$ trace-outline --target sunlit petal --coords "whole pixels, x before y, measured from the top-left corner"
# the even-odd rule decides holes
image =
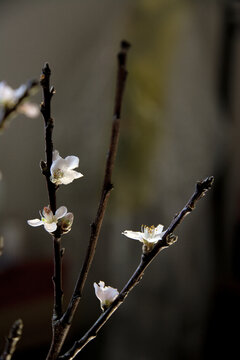
[[[57,150],[54,150],[53,153],[53,159],[51,160],[55,161],[60,158],[59,153]]]
[[[18,106],[17,111],[31,118],[34,118],[38,116],[40,112],[39,107],[38,105],[28,102],[27,102]]]
[[[55,216],[58,220],[59,219],[63,217],[67,214],[67,208],[64,206],[62,206],[56,210]]]
[[[27,223],[31,226],[36,227],[44,224],[43,223],[41,220],[37,219],[31,219],[33,220],[28,220]]]
[[[62,184],[66,185],[71,183],[74,180],[79,178],[83,176],[83,174],[72,169],[78,167],[79,163],[79,159],[78,157],[73,155],[69,156],[68,156],[64,159],[60,156],[57,150],[56,149],[53,153],[53,161],[50,169],[51,175],[50,180],[57,185],[61,185]]]
[[[73,169],[79,166],[79,158],[77,156],[73,156],[74,155],[70,156],[67,156],[65,159],[67,165],[69,169]]]
[[[122,234],[130,238],[137,240],[142,241],[143,235],[143,233],[141,232],[136,232],[128,230],[124,230],[126,231],[122,232]]]
[[[44,227],[46,231],[51,233],[55,231],[57,228],[57,224],[54,222],[50,223],[44,223]]]
[[[102,281],[100,281],[99,284],[95,283],[94,284],[95,293],[98,299],[100,300],[102,310],[103,309],[111,305],[111,304],[116,298],[119,294],[118,290],[109,286],[105,286],[105,283]]]
[[[159,234],[163,232],[163,230],[164,226],[160,224],[156,227],[156,234]]]

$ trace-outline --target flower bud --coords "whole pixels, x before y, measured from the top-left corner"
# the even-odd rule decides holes
[[[168,245],[170,245],[174,244],[178,239],[178,236],[172,233],[171,233],[167,236],[166,241]]]
[[[60,228],[61,233],[64,234],[68,233],[71,229],[73,223],[74,217],[73,213],[67,213],[64,217],[59,220],[58,225]]]
[[[94,284],[95,293],[96,297],[100,300],[100,305],[102,310],[104,311],[109,307],[119,294],[118,290],[109,286],[105,286],[105,283],[102,281],[100,281],[99,284],[95,283]]]

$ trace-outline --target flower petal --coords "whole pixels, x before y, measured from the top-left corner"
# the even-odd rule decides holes
[[[15,90],[14,91],[14,95],[17,101],[20,97],[22,97],[23,96],[27,89],[27,86],[24,84],[22,85],[18,88]]]
[[[69,170],[64,172],[64,176],[58,180],[60,181],[58,182],[62,182],[60,183],[66,185],[71,183],[75,179],[79,178],[83,176],[84,175],[74,170]]]
[[[113,302],[115,299],[119,294],[118,290],[109,286],[107,286],[105,291],[104,294],[105,301]]]
[[[143,238],[143,234],[142,232],[138,232],[126,230],[127,231],[122,232],[122,234],[130,238],[141,241],[141,243]]]
[[[44,208],[42,212],[43,217],[45,218],[46,222],[50,223],[53,222],[53,213],[50,209],[49,207],[44,207]]]
[[[44,227],[46,231],[50,233],[54,232],[57,228],[57,226],[55,222],[51,222],[53,223],[44,223]]]
[[[163,232],[163,230],[164,226],[160,224],[156,227],[155,231],[156,229],[156,234],[159,234]]]
[[[0,82],[0,104],[3,105],[7,106],[9,105],[13,105],[15,101],[15,92],[10,86],[9,87],[5,81],[1,81],[3,82]]]
[[[85,176],[83,174],[74,170],[68,170],[71,171],[72,176],[74,176],[74,179],[81,178],[79,177]]]
[[[149,243],[153,244],[158,242],[162,237],[162,235],[158,234],[160,235],[155,235],[154,237],[150,237],[147,239],[144,240],[148,243]]]
[[[152,232],[151,232],[149,227],[145,225],[144,228],[144,235],[143,236],[145,240],[147,240],[152,237]]]
[[[39,108],[37,104],[30,103],[29,101],[18,106],[17,111],[31,118],[37,117],[38,116],[40,112]]]
[[[53,152],[53,156],[52,160],[55,161],[60,158],[61,158],[59,155],[59,154],[58,150],[54,150]]]
[[[27,220],[27,223],[31,226],[36,227],[44,224],[43,223],[40,219],[33,219],[31,220]]]
[[[67,214],[67,208],[64,206],[62,206],[56,210],[55,216],[58,220],[59,219],[63,217]]]
[[[100,286],[95,282],[94,283],[95,294],[96,296],[101,302],[101,294],[102,292]]]
[[[114,300],[119,294],[118,290],[109,286],[105,286],[105,284],[102,280],[101,282],[100,280],[99,285],[96,283],[94,283],[95,293],[97,297],[101,302],[101,305],[104,305],[112,303]]]
[[[66,170],[68,169],[66,163],[64,159],[59,156],[59,157],[56,158],[56,160],[54,160],[51,166],[50,170],[52,175],[53,175],[53,172],[59,169],[62,170]]]
[[[79,158],[77,156],[73,156],[73,155],[71,156],[67,156],[65,159],[65,161],[67,165],[68,169],[73,169],[79,166]]]

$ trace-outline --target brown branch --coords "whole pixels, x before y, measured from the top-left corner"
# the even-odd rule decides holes
[[[0,113],[0,130],[2,130],[3,129],[6,122],[10,116],[16,112],[18,107],[30,94],[34,87],[35,88],[39,83],[39,82],[35,80],[31,80],[27,82],[25,91],[23,93],[17,100],[15,104],[13,106],[9,107],[3,107],[3,108]]]
[[[54,247],[54,273],[53,280],[55,289],[54,294],[54,312],[53,319],[57,320],[58,319],[59,319],[62,314],[63,293],[62,286],[62,255],[61,242],[61,238],[54,237],[53,243]]]
[[[46,162],[42,161],[41,164],[42,172],[46,179],[50,208],[54,215],[56,211],[56,194],[57,186],[50,181],[51,174],[50,170],[52,165],[53,145],[52,136],[54,124],[51,115],[51,103],[52,97],[55,92],[53,87],[50,88],[50,81],[51,71],[48,64],[46,63],[41,73],[40,81],[43,91],[43,101],[41,104],[41,110],[45,124],[45,144]],[[62,315],[63,290],[62,289],[62,259],[61,240],[61,236],[56,233],[53,236],[54,260],[54,274],[53,276],[54,292],[53,319],[52,317],[52,340],[51,347],[57,342],[58,334],[58,328],[59,320]]]
[[[6,342],[4,350],[0,358],[0,360],[11,360],[12,356],[16,349],[16,346],[19,340],[21,339],[23,327],[23,323],[21,319],[17,319],[13,324],[11,328],[7,340],[6,338]]]
[[[66,324],[65,328],[65,332],[64,334],[63,329],[60,318],[62,314],[62,302],[63,298],[62,281],[62,260],[63,252],[61,248],[61,239],[54,236],[54,274],[53,278],[54,286],[54,308],[52,326],[52,340],[50,348],[46,359],[56,359],[57,356],[64,342],[68,332],[70,326]]]
[[[172,233],[178,225],[182,222],[186,215],[187,215],[194,209],[197,202],[199,200],[205,195],[206,191],[210,189],[213,183],[213,177],[209,177],[204,180],[197,183],[195,191],[185,206],[175,217],[165,232],[162,239],[156,245],[151,252],[142,255],[140,263],[135,271],[131,277],[118,296],[108,309],[103,313],[101,315],[90,329],[86,333],[81,339],[75,342],[72,348],[63,355],[58,358],[60,360],[68,360],[72,359],[92,340],[96,337],[98,332],[107,321],[118,308],[124,301],[132,289],[139,283],[143,276],[146,269],[153,260],[161,250],[167,247],[172,244],[170,239]]]
[[[45,126],[45,144],[46,162],[41,162],[42,173],[44,174],[46,179],[50,206],[51,211],[55,214],[56,210],[56,192],[57,188],[55,184],[51,182],[50,177],[51,175],[50,170],[52,163],[53,146],[52,135],[54,125],[53,120],[51,116],[51,103],[52,97],[55,91],[53,87],[50,88],[50,81],[51,71],[47,62],[42,70],[42,73],[40,79],[40,83],[42,87],[43,91],[43,101],[41,104],[41,111],[44,118]],[[61,238],[59,237],[53,236],[54,252],[54,274],[53,278],[54,288],[54,299],[53,322],[53,329],[55,321],[61,318],[62,314],[62,301],[63,297],[62,284],[62,267],[61,244]]]
[[[76,284],[75,289],[67,310],[63,318],[63,322],[67,323],[71,322],[77,306],[80,300],[89,270],[93,260],[102,223],[110,193],[113,188],[112,181],[112,175],[114,163],[116,155],[119,136],[122,99],[127,75],[126,64],[127,51],[130,46],[125,40],[121,44],[121,50],[118,56],[118,69],[116,90],[114,111],[110,145],[106,163],[104,180],[103,185],[100,202],[95,220],[91,225],[91,231],[89,244],[83,266]]]
[[[47,184],[49,200],[51,210],[54,214],[56,211],[56,188],[55,184],[51,182],[50,178],[51,174],[50,175],[50,170],[52,163],[53,145],[52,138],[52,134],[54,125],[53,120],[51,117],[51,100],[54,93],[55,92],[53,87],[50,88],[50,79],[51,71],[47,62],[42,70],[42,73],[40,79],[40,83],[42,87],[43,91],[43,101],[41,104],[41,111],[44,118],[45,124],[45,144],[46,162],[41,162],[42,173],[45,175]]]

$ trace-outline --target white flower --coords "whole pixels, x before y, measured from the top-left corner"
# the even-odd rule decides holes
[[[40,112],[39,110],[39,106],[36,104],[29,102],[25,102],[19,105],[18,104],[17,110],[20,114],[21,113],[30,118],[34,118],[38,116]]]
[[[99,284],[95,283],[94,284],[95,293],[97,297],[100,301],[101,305],[101,309],[104,310],[111,305],[111,304],[116,298],[119,294],[118,290],[109,286],[105,286],[105,283],[102,281],[100,281]]]
[[[149,227],[145,225],[141,227],[141,232],[138,232],[127,230],[121,233],[128,237],[133,239],[138,240],[143,243],[146,247],[146,250],[150,251],[159,240],[161,240],[164,233],[163,230],[163,225],[159,225],[156,227],[153,226]]]
[[[62,206],[56,210],[55,215],[53,215],[53,213],[50,209],[49,207],[44,207],[42,214],[40,212],[41,217],[41,221],[40,219],[35,219],[29,220],[27,221],[29,225],[35,227],[39,226],[44,225],[45,230],[49,232],[50,233],[54,232],[57,228],[58,219],[63,218],[67,213],[67,208],[64,206]]]
[[[75,179],[79,178],[83,176],[82,174],[74,170],[73,169],[79,166],[79,158],[76,156],[68,156],[64,159],[60,156],[58,151],[54,149],[53,154],[53,161],[50,169],[51,175],[51,176],[50,180],[57,185],[61,185],[62,184],[66,185],[70,183]]]
[[[1,83],[0,81],[0,106],[3,106],[9,108],[14,107],[20,98],[23,96],[27,89],[26,85],[22,85],[18,88],[15,90],[8,86],[6,82],[2,81]],[[32,118],[38,116],[40,112],[39,107],[35,104],[29,102],[25,102],[18,105],[16,111],[25,115]]]
[[[11,87],[6,84],[7,83],[3,81],[1,82],[0,83],[0,105],[7,106],[5,107],[10,107],[14,105],[17,99],[15,91],[17,90],[13,90]]]

